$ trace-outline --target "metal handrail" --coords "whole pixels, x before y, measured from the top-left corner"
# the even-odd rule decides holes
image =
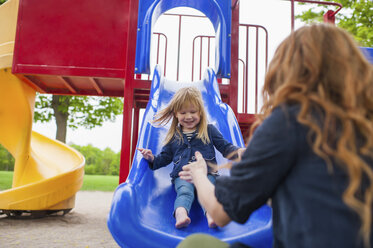
[[[243,100],[243,113],[248,113],[247,107],[248,100],[247,91],[249,83],[248,81],[249,69],[249,29],[251,28],[255,28],[256,34],[256,43],[255,66],[255,100],[254,98],[255,106],[255,113],[257,113],[258,109],[258,73],[259,65],[258,67],[259,49],[259,29],[262,29],[265,33],[265,37],[266,41],[265,46],[265,71],[267,71],[268,59],[268,32],[266,28],[264,26],[252,24],[241,24],[238,26],[246,28],[246,51],[245,76],[246,74],[245,80],[243,84],[244,89],[242,93],[243,95],[243,99],[247,99],[245,100],[247,101]]]
[[[334,17],[343,7],[343,5],[339,3],[333,2],[320,1],[308,0],[290,0],[291,2],[291,30],[294,30],[294,25],[295,27],[294,20],[294,2],[312,3],[313,4],[326,5],[337,6],[339,7],[336,11],[332,11],[334,12],[329,16]]]
[[[195,80],[194,79],[194,59],[195,47],[195,43],[198,38],[200,38],[200,59],[199,76],[199,80],[201,80],[202,76],[202,51],[203,39],[206,38],[208,42],[207,62],[207,66],[211,65],[210,64],[210,41],[211,39],[215,39],[215,36],[201,35],[197,35],[199,36],[194,37],[192,47],[192,66],[191,77],[191,81]]]

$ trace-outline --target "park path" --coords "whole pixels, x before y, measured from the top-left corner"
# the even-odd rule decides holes
[[[75,208],[69,213],[64,216],[52,216],[39,219],[11,219],[2,215],[0,218],[0,248],[58,248],[62,247],[67,248],[118,248],[118,246],[112,237],[107,227],[107,218],[110,208],[113,192],[87,191],[79,191],[76,196]]]

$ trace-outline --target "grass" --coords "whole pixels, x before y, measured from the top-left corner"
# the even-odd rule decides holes
[[[83,185],[81,189],[83,191],[114,191],[118,185],[119,183],[119,176],[115,176],[95,175],[85,175],[84,178]],[[12,182],[13,172],[4,171],[0,171],[0,190],[4,190],[9,189],[11,188]]]
[[[13,173],[12,171],[0,171],[0,190],[3,190],[11,188],[12,185]]]
[[[86,191],[114,191],[118,185],[119,183],[119,176],[96,175],[95,175],[85,175],[84,178],[83,185],[81,189],[81,190]]]

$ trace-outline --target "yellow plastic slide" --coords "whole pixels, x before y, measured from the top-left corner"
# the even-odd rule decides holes
[[[18,0],[9,0],[0,6],[0,144],[12,154],[15,160],[12,188],[4,191],[0,191],[0,212],[10,215],[41,210],[68,210],[74,207],[76,192],[82,187],[84,172],[84,157],[75,150],[58,141],[52,140],[42,135],[32,131],[32,127],[35,96],[35,90],[11,73],[18,7]]]

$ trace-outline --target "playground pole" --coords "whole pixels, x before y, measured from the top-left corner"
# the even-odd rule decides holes
[[[123,116],[122,143],[120,163],[119,178],[119,183],[124,182],[127,178],[130,168],[131,164],[132,152],[131,150],[133,141],[132,134],[133,129],[132,126],[134,98],[134,86],[133,88],[134,80],[135,57],[136,47],[137,19],[138,7],[138,0],[130,0],[130,11],[128,16],[129,20],[128,28],[127,51],[126,67],[124,84],[124,97]]]

